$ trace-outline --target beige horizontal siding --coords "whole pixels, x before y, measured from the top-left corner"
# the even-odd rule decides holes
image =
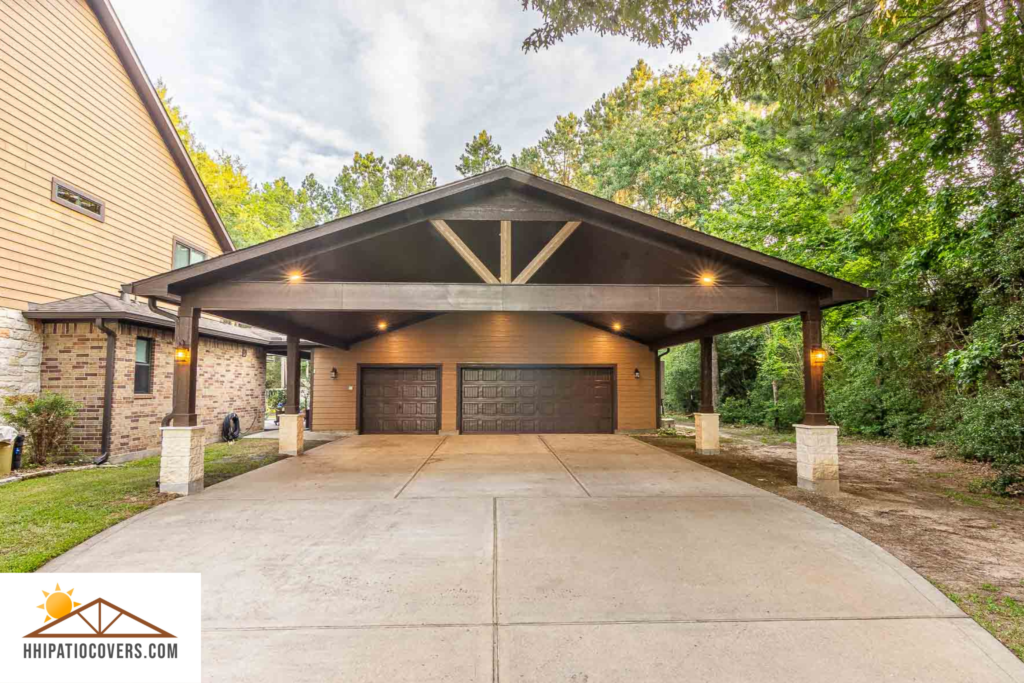
[[[317,349],[314,354],[313,421],[315,430],[356,430],[357,363],[409,363],[442,364],[442,431],[457,430],[457,365],[474,363],[612,365],[617,367],[618,430],[649,429],[655,426],[655,382],[654,355],[646,346],[616,335],[556,315],[543,313],[452,313],[385,334],[357,345],[348,351],[333,349]],[[338,380],[329,378],[332,367],[338,370]],[[634,369],[641,369],[641,380],[633,378]]]
[[[113,48],[85,0],[0,0],[0,161],[0,257],[6,266],[0,273],[0,306],[18,308],[97,291],[117,292],[121,284],[169,270],[174,239],[181,238],[215,256],[222,250]],[[102,223],[50,201],[51,177],[59,178],[106,202],[106,220]]]

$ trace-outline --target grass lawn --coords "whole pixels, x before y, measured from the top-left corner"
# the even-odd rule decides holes
[[[157,492],[156,484],[159,474],[159,456],[122,465],[65,473],[0,486],[0,572],[30,572],[105,529],[147,509],[177,497]],[[247,439],[232,443],[219,443],[208,446],[205,451],[205,486],[209,486],[280,460],[277,439]],[[306,447],[311,449],[322,442],[307,442]]]

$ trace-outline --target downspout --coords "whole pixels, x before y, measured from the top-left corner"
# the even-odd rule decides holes
[[[149,310],[156,314],[170,319],[176,326],[178,321],[178,317],[168,311],[162,309],[157,306],[157,299],[154,297],[148,297],[147,300]],[[161,421],[161,427],[167,427],[170,423],[173,413],[173,411],[165,415]]]
[[[115,331],[107,327],[102,318],[96,318],[94,325],[107,336],[105,373],[101,439],[101,454],[96,463],[101,464],[109,458],[110,450],[112,423],[112,408],[115,368],[117,335]]]

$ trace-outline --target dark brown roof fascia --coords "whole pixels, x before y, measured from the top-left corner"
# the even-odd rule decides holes
[[[181,173],[222,250],[226,252],[234,252],[235,248],[229,234],[224,226],[208,193],[178,135],[160,99],[146,73],[109,0],[89,0],[89,4],[109,39]]]

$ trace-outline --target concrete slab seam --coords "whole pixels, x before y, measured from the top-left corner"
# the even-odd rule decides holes
[[[492,675],[494,683],[499,683],[499,641],[498,624],[499,620],[498,585],[498,500],[496,496],[492,501],[492,518],[493,526],[492,537],[493,541],[492,552]]]
[[[561,459],[555,452],[553,448],[547,442],[542,435],[538,435],[538,439],[542,442],[550,453],[554,457],[570,476],[584,492],[589,497],[594,497],[565,463]]]
[[[559,622],[539,622],[535,621],[484,623],[445,623],[334,625],[270,626],[223,628],[202,628],[203,633],[324,630],[373,630],[494,627],[595,626],[615,625],[728,624],[849,622],[901,621],[942,621],[974,623],[969,616],[914,616],[898,615],[892,616],[858,617],[779,617],[735,619],[594,620]]]
[[[444,436],[436,445],[435,447],[427,457],[414,472],[407,482],[404,484],[394,496],[395,500],[401,495],[440,448],[448,439],[448,436]]]

